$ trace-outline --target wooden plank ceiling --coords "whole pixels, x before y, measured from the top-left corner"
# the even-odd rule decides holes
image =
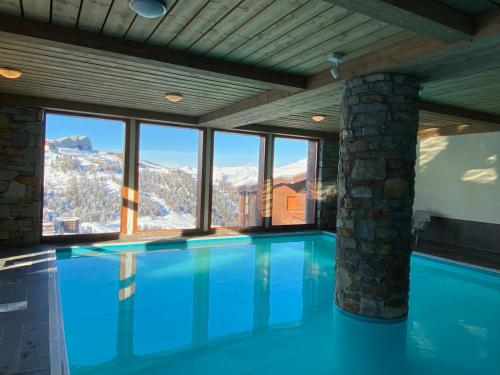
[[[94,32],[161,47],[165,47],[281,71],[288,71],[305,75],[309,75],[322,70],[325,64],[325,56],[335,50],[343,53],[349,58],[366,52],[365,48],[375,48],[373,44],[384,39],[399,40],[411,35],[402,29],[374,19],[319,0],[200,0],[194,1],[170,0],[167,15],[157,19],[146,19],[136,15],[128,6],[128,1],[96,0],[3,0],[0,4],[0,12]]]
[[[28,94],[34,96],[46,96],[51,98],[87,102],[97,102],[108,105],[125,106],[133,108],[145,108],[174,113],[187,114],[196,116],[239,101],[250,96],[265,92],[266,87],[258,84],[252,86],[221,79],[209,79],[171,71],[165,68],[86,54],[72,53],[56,48],[49,48],[30,41],[14,40],[0,38],[0,66],[14,66],[24,72],[24,76],[19,80],[1,80],[0,87],[2,91],[17,94]],[[173,105],[164,99],[164,95],[169,92],[181,92],[186,99]]]
[[[311,0],[167,0],[169,10],[162,18],[145,19],[132,12],[126,0],[1,0],[0,14],[32,20],[111,37],[152,47],[157,51],[170,49],[243,66],[262,68],[272,73],[284,73],[307,79],[328,70],[331,66],[325,57],[333,51],[343,54],[345,64],[418,37],[417,33],[383,21],[383,17],[374,17],[341,7],[334,1]],[[275,84],[257,79],[236,80],[226,76],[195,74],[190,71],[180,71],[143,59],[124,59],[119,56],[43,43],[33,37],[14,38],[7,33],[0,32],[0,66],[16,67],[24,72],[23,78],[15,81],[0,79],[0,92],[162,112],[192,116],[205,116],[231,106],[256,98],[274,93]],[[398,67],[398,71],[406,71],[421,76],[424,82],[422,96],[424,100],[480,111],[500,114],[500,45],[496,48],[485,45],[474,50],[475,56],[457,53],[438,59],[426,58]],[[260,121],[266,125],[334,132],[338,131],[340,89],[323,92],[322,97],[311,96],[303,112],[297,104],[291,115]],[[500,0],[439,0],[441,4],[467,17],[494,11],[500,7]],[[164,93],[179,92],[185,96],[182,102],[175,104],[164,101]],[[306,88],[291,85],[274,94],[283,97]],[[311,116],[317,113],[325,114],[328,118],[320,123],[312,122]],[[424,119],[429,128],[439,118],[425,113]]]

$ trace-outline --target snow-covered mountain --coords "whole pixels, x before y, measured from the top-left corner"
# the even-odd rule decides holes
[[[80,220],[80,233],[93,233],[117,231],[120,225],[120,217],[121,191],[123,168],[121,155],[117,153],[102,152],[90,149],[83,149],[67,147],[59,147],[56,142],[48,144],[45,154],[44,185],[44,229],[48,229],[49,233],[58,231],[57,224],[60,219],[65,220],[76,219]],[[49,226],[52,222],[54,227]]]
[[[220,181],[226,181],[237,187],[245,185],[252,185],[257,183],[258,177],[258,166],[245,165],[247,166],[227,167],[218,167],[214,166],[213,178],[216,183]],[[307,172],[307,159],[305,158],[295,162],[276,168],[274,172],[275,177],[293,176]],[[181,169],[192,175],[197,175],[197,169],[192,167],[181,167]],[[160,168],[165,168],[160,166],[156,166]]]
[[[118,231],[120,225],[121,191],[123,172],[123,153],[92,150],[90,138],[80,136],[48,141],[46,146],[44,178],[44,230],[58,232],[58,223],[65,220],[79,219],[79,233],[94,233]],[[196,228],[197,178],[197,169],[192,167],[175,168],[162,166],[152,162],[140,160],[139,186],[141,191],[139,205],[139,229],[148,230],[182,228]],[[236,225],[238,197],[236,187],[256,184],[258,177],[258,167],[249,165],[234,167],[214,167],[214,187],[212,215],[214,225]],[[306,172],[306,163],[305,159],[275,169],[275,176],[289,176]]]
[[[274,177],[278,177],[293,176],[300,174],[306,173],[307,169],[307,158],[305,158],[295,162],[279,167],[275,168],[274,175]]]
[[[245,166],[229,167],[218,167],[214,166],[213,176],[214,182],[226,181],[236,187],[252,185],[258,183],[258,166],[246,165]],[[307,172],[307,158],[304,158],[295,162],[279,167],[274,170],[275,177],[293,176]],[[148,162],[141,161],[141,165],[145,167],[159,169],[171,169],[171,168]],[[178,168],[193,176],[197,176],[197,168],[185,166]]]
[[[254,166],[246,165],[248,166],[234,167],[214,167],[213,176],[214,181],[217,182],[223,180],[228,182],[236,187],[245,185],[249,185],[256,184],[258,180],[258,167]]]

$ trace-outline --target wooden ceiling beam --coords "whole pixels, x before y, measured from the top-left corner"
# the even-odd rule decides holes
[[[127,119],[132,118],[144,121],[153,121],[176,125],[198,126],[198,118],[194,116],[189,116],[176,114],[120,107],[88,103],[38,97],[19,95],[7,93],[0,93],[0,105],[16,105],[36,107],[42,108],[46,110],[72,113],[80,115],[99,115],[113,117],[117,119]],[[338,133],[290,128],[266,125],[251,125],[238,128],[238,131],[253,133],[271,133],[278,135],[292,136],[302,138],[329,139],[338,139]]]
[[[271,133],[275,135],[291,136],[308,139],[308,138],[323,139],[328,139],[339,140],[339,134],[335,132],[318,131],[305,129],[293,128],[278,126],[259,124],[255,124],[251,125],[245,125],[236,129],[250,132],[265,133]]]
[[[134,118],[145,121],[156,121],[174,125],[200,126],[198,117],[184,115],[111,106],[38,97],[0,93],[0,104],[30,106],[43,108],[47,110],[71,112],[77,114],[99,115],[113,117],[120,119]],[[420,123],[419,137],[427,137],[445,135],[453,135],[500,131],[500,115],[481,112],[424,101],[419,101],[419,107],[423,114]],[[252,124],[237,127],[237,130],[252,133],[271,133],[279,135],[321,139],[338,139],[338,133],[260,124]],[[443,121],[448,126],[437,126]],[[432,122],[427,118],[432,116]],[[455,125],[449,127],[450,123]]]
[[[43,108],[47,110],[64,111],[80,114],[99,115],[120,118],[134,118],[140,120],[145,120],[163,122],[175,125],[183,125],[196,126],[198,122],[197,116],[192,116],[129,108],[111,106],[88,103],[38,97],[11,94],[7,93],[0,93],[0,104],[11,105],[19,105]]]
[[[455,41],[473,35],[474,29],[474,25],[473,18],[457,10],[448,7],[434,0],[324,0],[325,1],[342,7],[355,12],[360,13],[419,34],[428,36],[440,41],[447,42]]]
[[[40,45],[63,48],[76,53],[107,57],[117,57],[126,61],[138,61],[160,67],[170,69],[174,72],[180,72],[190,74],[194,76],[229,80],[272,90],[287,90],[293,92],[299,92],[307,86],[307,78],[299,75],[278,72],[236,63],[167,48],[161,48],[123,39],[32,20],[0,14],[0,38],[14,41],[18,38],[34,38]]]
[[[421,109],[420,114],[418,136],[422,138],[441,136],[447,136],[471,134],[494,132],[500,131],[500,122],[493,118],[496,122],[478,120],[477,118],[487,118],[492,114],[486,114],[482,113],[478,116],[467,113],[465,109],[454,108],[450,111],[446,105],[441,108],[432,108],[440,112],[433,112]],[[448,113],[458,113],[465,114],[467,117],[454,115]]]
[[[263,123],[278,118],[331,106],[340,103],[345,81],[354,77],[375,72],[399,72],[412,73],[412,66],[417,66],[423,61],[432,58],[435,64],[445,66],[450,55],[466,56],[476,50],[479,46],[484,49],[496,47],[500,42],[500,11],[495,10],[476,19],[477,31],[473,37],[463,39],[449,44],[424,36],[417,36],[396,44],[346,62],[340,65],[341,75],[339,79],[333,79],[329,69],[319,73],[309,78],[307,90],[290,95],[276,96],[272,95],[267,98],[261,94],[249,99],[201,116],[200,123],[205,125],[230,128],[259,123]],[[470,68],[464,66],[465,71]]]
[[[437,114],[449,116],[458,119],[465,120],[469,122],[477,121],[485,124],[489,124],[493,126],[500,130],[500,115],[496,114],[481,112],[457,107],[421,100],[420,99],[418,106],[420,110]]]

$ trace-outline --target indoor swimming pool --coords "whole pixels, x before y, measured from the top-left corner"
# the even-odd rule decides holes
[[[410,311],[406,321],[395,323],[382,323],[355,318],[337,309],[333,301],[334,291],[335,235],[319,233],[315,234],[244,236],[236,238],[208,239],[65,249],[58,251],[57,266],[69,366],[72,374],[273,374],[442,374],[467,375],[477,374],[500,375],[500,274],[415,254],[411,261]]]

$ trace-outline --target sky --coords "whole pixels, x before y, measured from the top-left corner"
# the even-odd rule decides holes
[[[185,166],[196,167],[198,162],[198,155],[199,131],[195,129],[149,125],[142,125],[140,133],[140,159],[167,166],[176,167]],[[123,151],[125,132],[125,125],[124,121],[61,115],[47,114],[46,138],[54,140],[61,137],[74,135],[87,136],[91,139],[93,149],[105,151]],[[259,137],[225,132],[216,132],[214,142],[214,164],[219,167],[228,167],[249,165],[258,166]],[[279,167],[307,157],[307,141],[284,138],[276,138],[275,145],[275,166]]]

